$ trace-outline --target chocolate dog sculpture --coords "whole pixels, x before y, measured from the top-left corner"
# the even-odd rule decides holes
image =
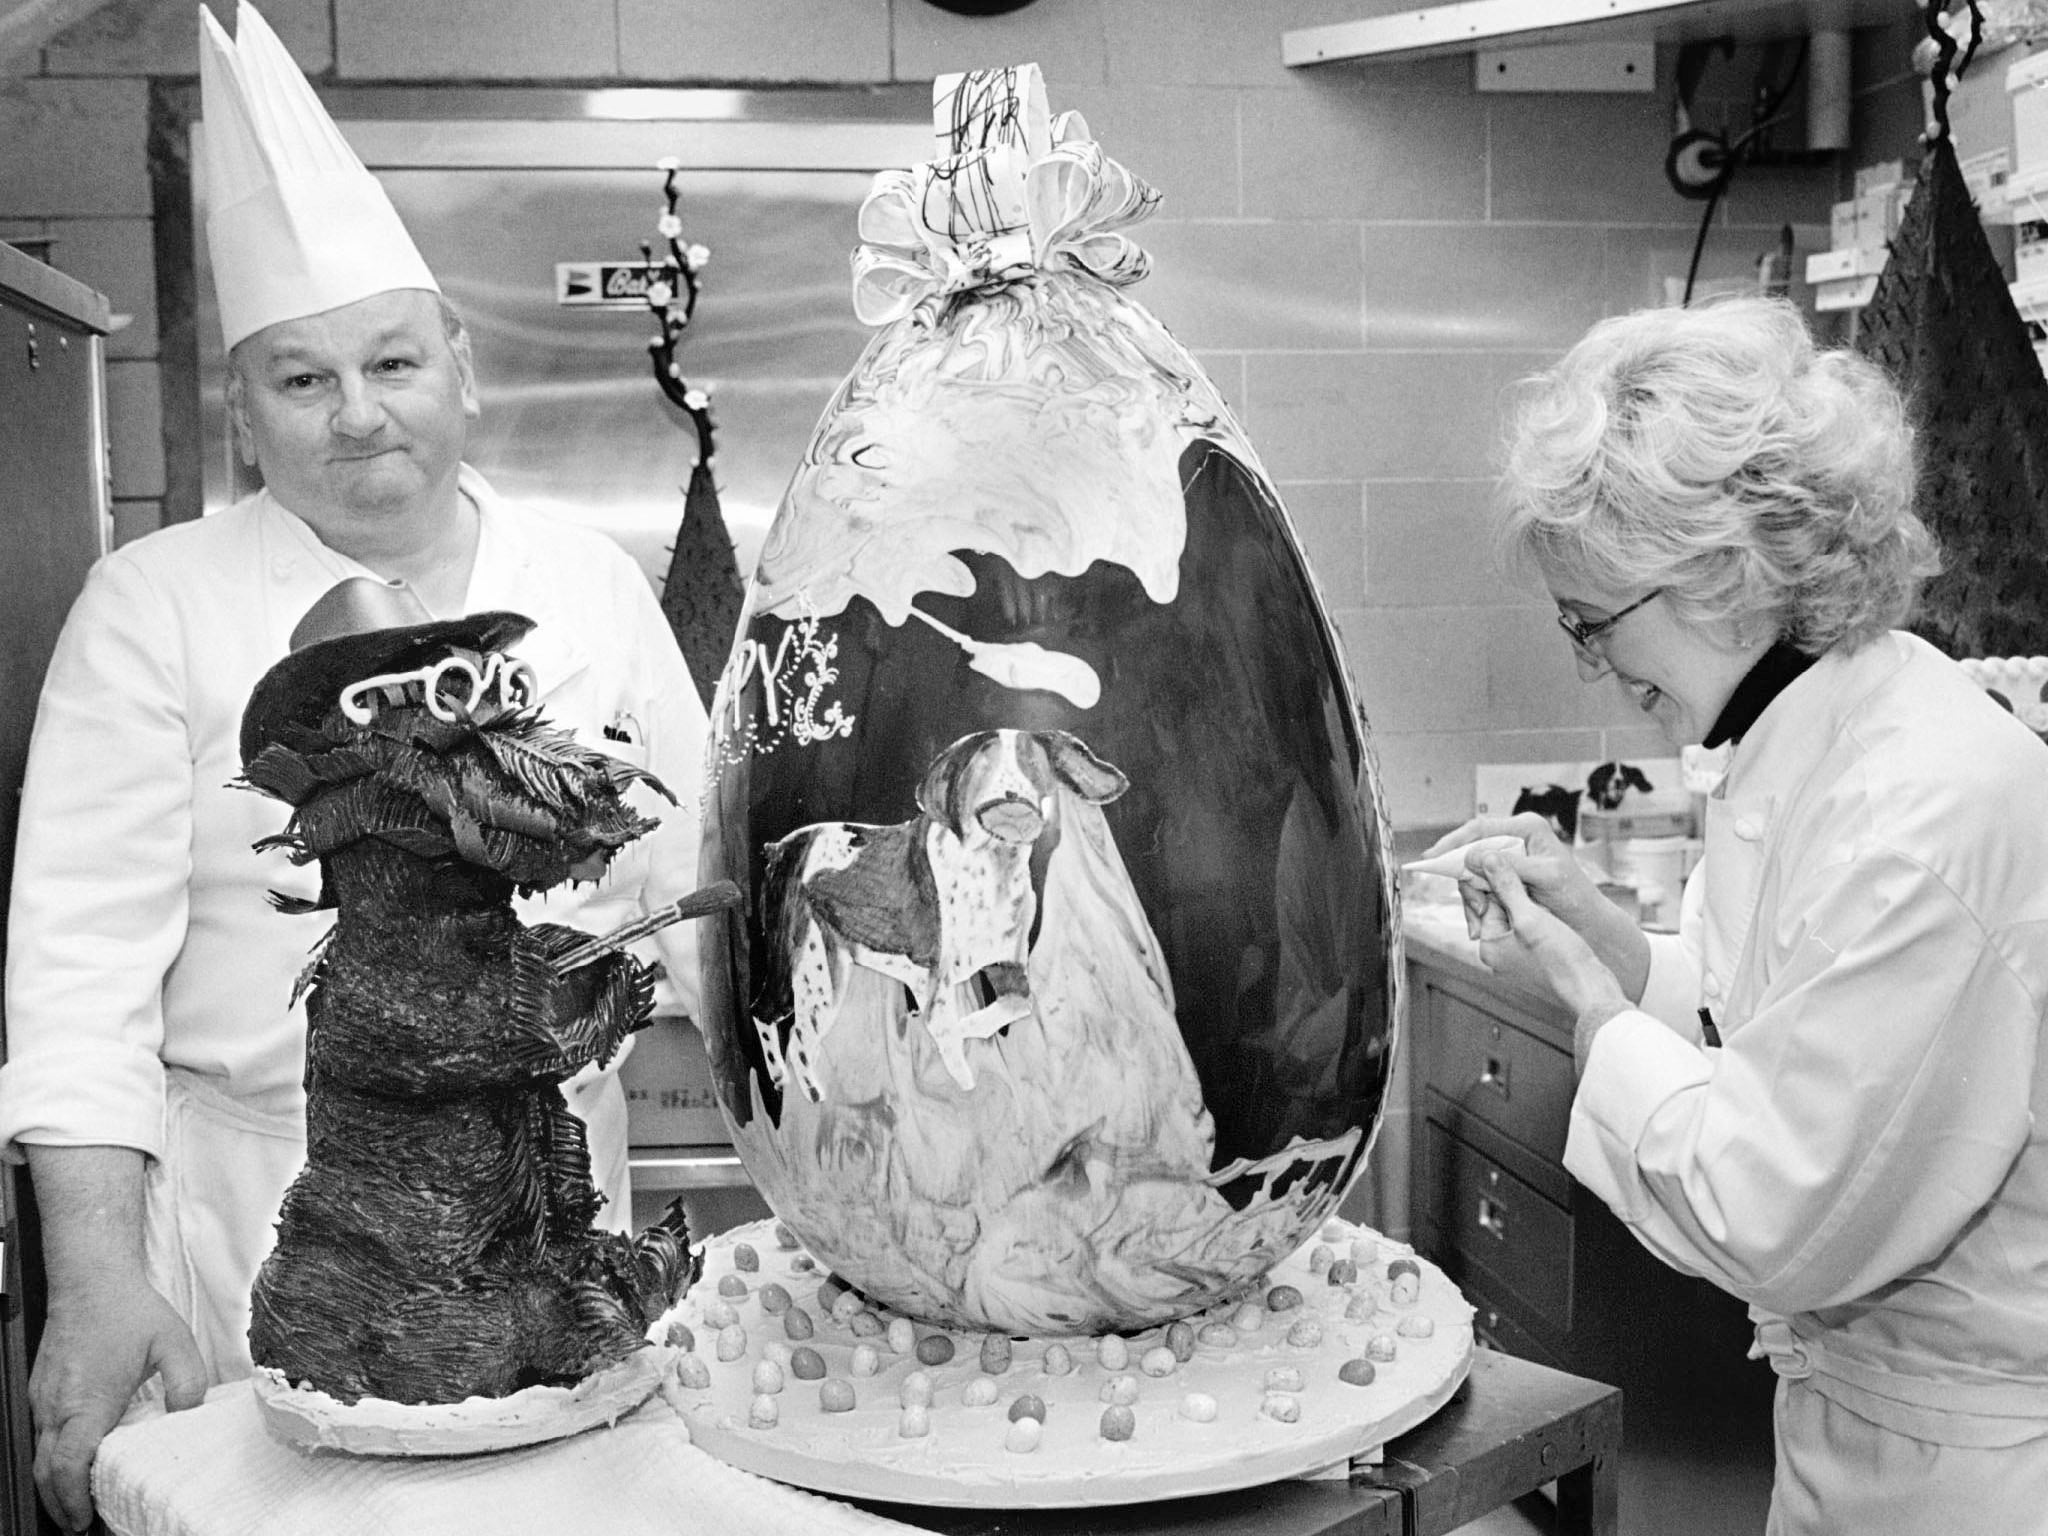
[[[503,654],[532,624],[518,614],[494,613],[330,637],[295,650],[260,680],[241,724],[245,784],[295,808],[286,831],[263,842],[321,866],[318,902],[273,898],[284,911],[339,910],[332,934],[299,985],[308,998],[307,1165],[284,1199],[277,1244],[253,1288],[252,1358],[347,1404],[368,1396],[404,1403],[449,1403],[544,1384],[569,1385],[641,1348],[645,1330],[694,1278],[680,1208],[636,1239],[598,1231],[585,1134],[556,1085],[590,1062],[603,1062],[650,1016],[651,975],[634,959],[563,925],[521,926],[511,898],[599,874],[616,850],[653,827],[622,799],[636,780],[668,794],[649,774],[579,744],[538,717],[532,672]]]

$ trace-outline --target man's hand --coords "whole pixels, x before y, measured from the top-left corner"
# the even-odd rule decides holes
[[[163,1375],[167,1407],[176,1410],[194,1406],[204,1398],[207,1376],[197,1345],[183,1320],[148,1284],[111,1277],[82,1294],[54,1296],[31,1376],[30,1403],[36,1430],[34,1476],[43,1501],[59,1524],[80,1532],[90,1528],[95,1513],[90,1488],[90,1469],[101,1439],[120,1419],[137,1389],[154,1373]]]
[[[1495,853],[1482,858],[1481,871],[1512,924],[1506,935],[1481,941],[1481,959],[1490,969],[1525,979],[1534,977],[1573,1013],[1575,1057],[1579,1071],[1583,1072],[1596,1030],[1632,1005],[1619,982],[1590,945],[1562,920],[1535,903],[1506,855]]]
[[[36,1430],[34,1476],[44,1503],[60,1525],[83,1532],[93,1523],[90,1471],[100,1441],[121,1417],[138,1387],[161,1372],[168,1409],[184,1409],[201,1402],[208,1384],[204,1362],[187,1324],[147,1282],[143,1238],[143,1153],[116,1146],[65,1147],[30,1144],[25,1147],[44,1229],[44,1263],[49,1301],[47,1320],[32,1372],[29,1397]]]

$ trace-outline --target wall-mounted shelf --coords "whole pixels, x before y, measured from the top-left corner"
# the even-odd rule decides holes
[[[1416,59],[1480,50],[1529,46],[1625,42],[1671,44],[1726,36],[1750,41],[1887,24],[1914,17],[1911,0],[1461,0],[1356,21],[1288,31],[1282,35],[1282,62],[1291,68],[1349,61]]]

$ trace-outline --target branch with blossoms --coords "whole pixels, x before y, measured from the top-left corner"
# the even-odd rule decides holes
[[[710,710],[743,614],[745,585],[738,569],[735,547],[722,514],[712,463],[714,443],[708,392],[685,381],[676,355],[701,295],[701,272],[711,254],[702,244],[684,244],[677,206],[679,161],[668,157],[657,164],[664,173],[665,206],[656,226],[666,254],[657,262],[651,241],[640,246],[649,278],[644,296],[661,329],[648,345],[655,378],[664,395],[688,417],[696,431],[698,454],[684,495],[684,508],[661,587],[660,602],[704,708]]]
[[[677,213],[679,160],[668,156],[657,164],[664,173],[665,208],[656,225],[667,250],[664,259],[657,264],[651,242],[641,242],[642,255],[651,273],[645,296],[650,310],[660,322],[661,330],[648,344],[654,375],[665,396],[691,419],[698,437],[699,461],[708,465],[713,456],[713,429],[707,392],[684,381],[676,353],[684,333],[692,319],[701,289],[700,273],[711,257],[705,245],[682,243],[682,221]]]

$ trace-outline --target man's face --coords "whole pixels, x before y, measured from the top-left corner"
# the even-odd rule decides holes
[[[451,344],[436,296],[421,289],[388,291],[327,312],[271,325],[234,348],[228,394],[230,417],[243,460],[258,466],[277,501],[316,525],[327,519],[372,520],[416,513],[453,482],[477,402],[467,343]]]

